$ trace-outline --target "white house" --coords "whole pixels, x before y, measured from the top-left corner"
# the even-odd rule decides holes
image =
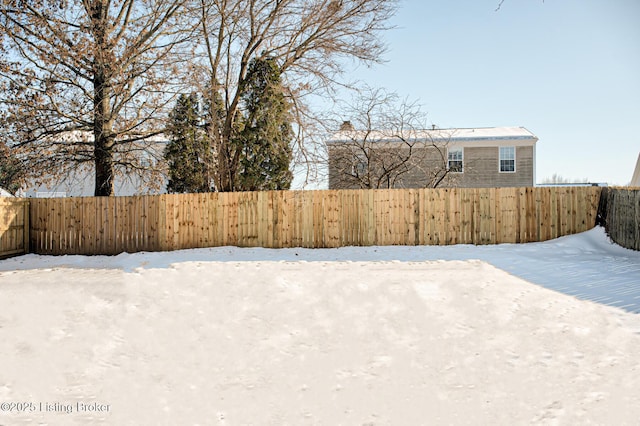
[[[1,187],[0,188],[0,197],[13,197],[15,196],[8,191]]]
[[[95,174],[92,163],[87,163],[85,167],[80,167],[62,177],[55,174],[56,178],[42,180],[51,183],[43,184],[32,183],[21,191],[20,195],[26,197],[44,197],[42,198],[93,196],[95,185]],[[167,181],[165,173],[144,172],[136,174],[127,174],[120,170],[115,172],[114,181],[114,194],[120,196],[165,193]],[[136,150],[135,162],[137,166],[151,170],[162,170],[161,160],[167,143],[165,135],[160,135],[140,142]],[[63,135],[66,139],[81,138],[92,140],[92,134],[76,132],[69,135]]]
[[[636,187],[640,187],[640,154],[639,154],[634,173],[630,183],[629,186]]]

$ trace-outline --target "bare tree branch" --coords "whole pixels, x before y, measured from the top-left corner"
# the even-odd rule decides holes
[[[505,0],[500,0],[498,6],[497,4],[497,9],[496,7],[495,12],[499,11],[501,8]],[[544,0],[541,1],[544,3]]]

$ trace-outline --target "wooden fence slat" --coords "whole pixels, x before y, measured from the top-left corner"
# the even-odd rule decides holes
[[[310,247],[313,248],[320,248],[325,247],[323,243],[324,241],[324,231],[325,233],[323,213],[324,205],[324,200],[323,193],[318,191],[313,191],[311,194],[313,199],[312,217],[311,227],[312,239]]]
[[[0,258],[28,253],[30,244],[29,226],[30,222],[30,204],[29,200],[9,198],[0,198]]]
[[[266,199],[266,221],[267,243],[267,247],[271,248],[275,247],[276,243],[275,238],[275,232],[277,216],[277,212],[274,211],[274,198],[273,200],[274,192],[272,191],[265,191]]]
[[[364,215],[365,219],[361,225],[361,229],[363,240],[365,241],[365,245],[370,246],[375,245],[376,234],[375,223],[375,207],[374,203],[375,197],[375,192],[371,190],[364,192],[365,196],[360,200],[363,204]]]
[[[489,244],[491,240],[490,239],[491,228],[490,223],[491,217],[490,219],[489,198],[489,189],[485,188],[480,188],[478,196],[479,197],[478,204],[478,212],[479,236],[478,240],[479,244]]]

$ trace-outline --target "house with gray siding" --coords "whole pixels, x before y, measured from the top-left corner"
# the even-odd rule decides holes
[[[407,131],[358,131],[346,121],[341,128],[327,143],[328,151],[329,189],[395,188],[446,187],[512,187],[533,186],[535,182],[537,136],[523,127],[462,128]]]

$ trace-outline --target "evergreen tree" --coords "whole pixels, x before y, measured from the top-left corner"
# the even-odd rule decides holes
[[[196,93],[188,96],[183,94],[179,97],[173,110],[170,115],[170,123],[167,128],[167,132],[171,139],[165,150],[164,155],[169,167],[169,181],[166,190],[171,193],[188,193],[209,192],[211,188],[211,178],[209,172],[211,155],[208,142],[200,125],[200,105]]]
[[[244,126],[238,133],[233,143],[240,148],[240,172],[238,178],[238,189],[251,191],[289,189],[293,177],[290,168],[292,157],[291,141],[294,139],[291,125],[290,104],[285,96],[280,76],[280,70],[274,58],[258,58],[251,61],[241,88],[244,113],[243,122]]]

